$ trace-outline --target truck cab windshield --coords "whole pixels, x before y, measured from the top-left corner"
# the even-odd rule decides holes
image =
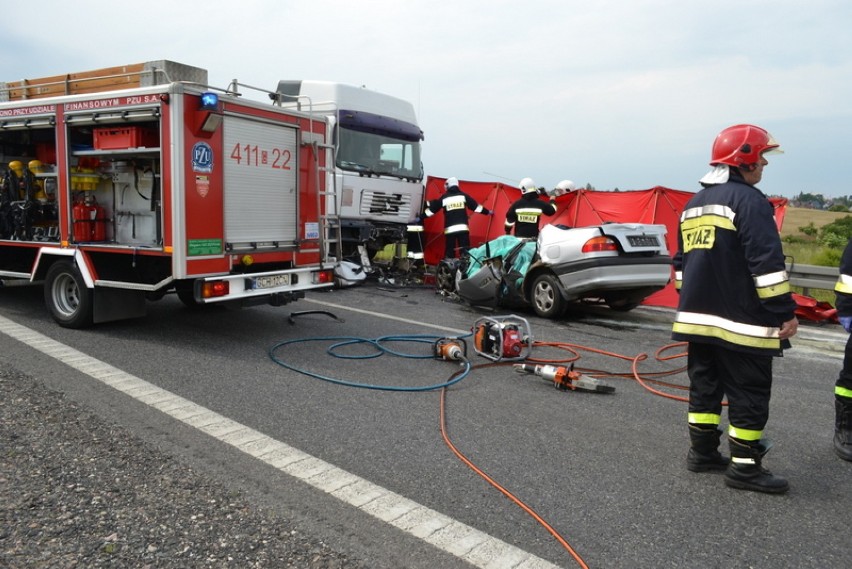
[[[385,175],[418,181],[422,180],[422,172],[419,141],[414,142],[387,135],[354,130],[340,124],[338,131],[337,166],[342,169],[357,172],[362,175],[377,176]]]

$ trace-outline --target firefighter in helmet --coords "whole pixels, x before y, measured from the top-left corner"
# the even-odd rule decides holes
[[[552,216],[557,212],[554,204],[555,196],[551,195],[548,201],[540,199],[542,193],[546,194],[543,190],[536,187],[535,182],[528,177],[521,180],[519,187],[522,192],[521,197],[512,204],[507,211],[504,227],[506,234],[510,234],[514,228],[515,237],[524,238],[537,238],[540,230],[540,219],[542,215]]]
[[[551,194],[553,196],[560,196],[573,191],[576,189],[574,182],[566,179],[559,182],[554,189]]]
[[[852,461],[852,334],[847,339],[843,364],[834,388],[836,416],[835,421],[834,448],[837,455],[844,460]],[[839,269],[839,277],[835,287],[837,313],[839,321],[847,332],[852,332],[852,240],[848,240],[842,256]]]
[[[687,455],[687,468],[692,472],[725,471],[725,484],[733,488],[770,493],[784,493],[789,484],[763,467],[763,459],[770,446],[763,435],[769,412],[773,357],[780,356],[799,326],[772,204],[756,186],[761,179],[768,152],[780,151],[779,145],[764,128],[743,123],[725,129],[716,138],[711,151],[711,171],[699,181],[703,187],[686,205],[680,219],[677,253],[674,258],[675,286],[679,293],[679,302],[673,325],[672,339],[689,343],[687,368],[690,381],[688,424],[691,446]],[[718,452],[723,397],[728,400],[728,439],[731,461]]]
[[[467,210],[486,215],[493,215],[493,212],[485,208],[468,195],[461,191],[457,177],[451,177],[446,180],[444,186],[444,194],[439,198],[429,201],[424,211],[425,217],[430,217],[442,210],[444,211],[445,258],[454,258],[457,250],[461,253],[470,248],[470,242]]]

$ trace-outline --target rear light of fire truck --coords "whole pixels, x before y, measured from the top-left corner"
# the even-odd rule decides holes
[[[334,279],[334,275],[332,270],[323,270],[321,271],[314,272],[312,276],[313,284],[326,284],[333,283]]]
[[[210,298],[226,296],[229,294],[229,281],[210,281],[203,283],[201,292],[202,298]]]
[[[604,236],[599,236],[588,240],[583,246],[581,250],[584,253],[611,252],[617,252],[617,245],[611,238]]]

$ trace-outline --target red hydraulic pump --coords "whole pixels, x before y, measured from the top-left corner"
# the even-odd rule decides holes
[[[475,352],[484,357],[496,361],[509,361],[526,359],[529,355],[533,341],[529,324],[526,319],[513,315],[508,316],[484,317],[477,320],[472,327]]]

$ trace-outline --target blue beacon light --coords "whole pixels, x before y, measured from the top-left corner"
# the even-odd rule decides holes
[[[209,110],[213,111],[218,110],[218,106],[219,98],[217,94],[209,92],[201,94],[201,110]]]

